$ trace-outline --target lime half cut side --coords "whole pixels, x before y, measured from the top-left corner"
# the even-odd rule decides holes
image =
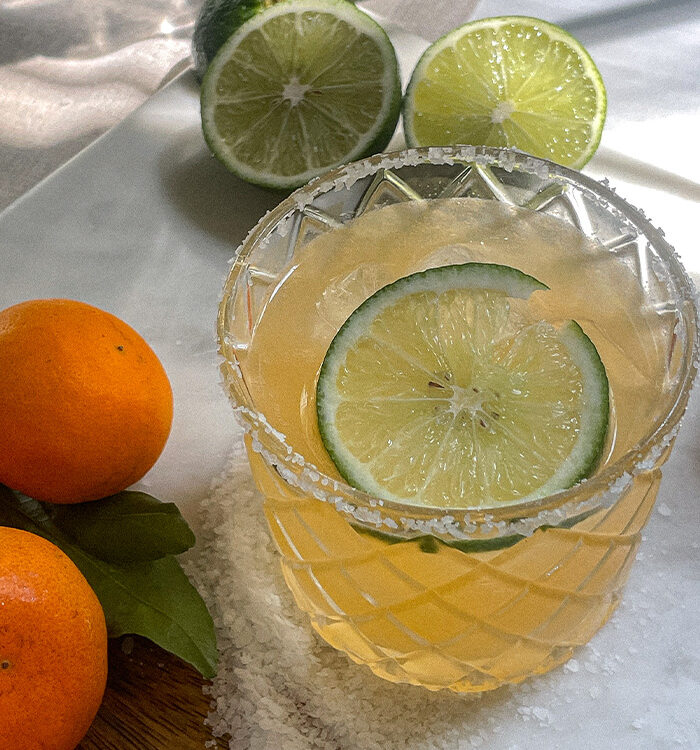
[[[578,41],[560,27],[535,18],[509,16],[477,20],[452,31],[431,45],[417,64],[408,87],[404,104],[404,125],[407,142],[412,146],[464,144],[511,147],[575,168],[581,168],[592,156],[598,147],[605,119],[607,98],[602,78],[590,55]]]
[[[345,0],[295,0],[273,4],[247,20],[224,43],[208,67],[201,89],[201,112],[203,132],[210,149],[230,170],[247,181],[272,188],[287,189],[297,187],[331,167],[380,151],[391,139],[400,113],[401,87],[395,51],[385,32],[374,20]]]
[[[574,320],[556,325],[529,317],[526,298],[547,286],[514,268],[496,264],[468,263],[437,268],[407,276],[379,290],[355,310],[333,339],[320,370],[317,388],[318,425],[323,443],[342,476],[354,487],[392,501],[436,507],[491,507],[532,500],[569,487],[591,474],[601,457],[608,427],[609,398],[606,371],[593,343]]]

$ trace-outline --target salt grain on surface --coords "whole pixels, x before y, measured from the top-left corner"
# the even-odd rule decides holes
[[[553,721],[553,716],[549,710],[543,707],[536,706],[532,708],[532,715],[540,721],[541,725],[546,726],[550,725]]]

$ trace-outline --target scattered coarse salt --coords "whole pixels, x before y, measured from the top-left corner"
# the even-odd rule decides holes
[[[553,716],[549,710],[543,707],[535,706],[537,707],[533,707],[532,712],[533,716],[539,720],[542,726],[549,726],[553,721]]]
[[[662,502],[657,505],[657,511],[661,516],[668,517],[672,515],[672,509],[664,502]]]

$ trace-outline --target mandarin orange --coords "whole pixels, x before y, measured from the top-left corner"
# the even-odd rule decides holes
[[[62,298],[25,301],[0,312],[0,482],[39,500],[62,503],[80,502],[113,495],[139,480],[154,464],[166,443],[172,422],[173,398],[168,376],[154,352],[136,331],[116,316],[81,302]]]
[[[98,599],[76,566],[59,548],[41,537],[13,528],[0,527],[0,750],[73,750],[88,730],[101,703],[107,679],[107,634],[104,615]]]

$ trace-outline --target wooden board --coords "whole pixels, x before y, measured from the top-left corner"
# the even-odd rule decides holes
[[[205,742],[214,739],[204,722],[209,710],[209,698],[202,692],[206,681],[190,666],[146,640],[137,636],[110,640],[108,684],[101,708],[88,733],[76,750],[202,750]],[[219,738],[212,747],[224,749],[230,747],[227,740]]]

